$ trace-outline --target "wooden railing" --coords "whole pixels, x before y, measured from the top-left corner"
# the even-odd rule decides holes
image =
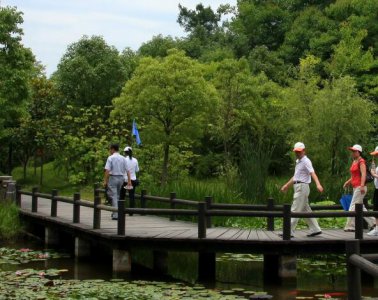
[[[358,300],[362,299],[361,290],[361,270],[376,278],[378,277],[378,266],[372,262],[374,261],[378,261],[378,254],[370,254],[360,255],[360,244],[359,240],[351,240],[346,242],[347,266],[347,276],[348,296],[348,300]]]
[[[29,195],[32,199],[31,211],[36,213],[38,210],[38,198],[51,199],[51,217],[57,217],[58,213],[58,203],[63,202],[73,204],[72,223],[80,223],[80,206],[93,208],[93,229],[101,229],[101,211],[118,212],[117,235],[125,235],[126,219],[126,214],[155,215],[169,216],[171,221],[175,221],[177,216],[192,216],[197,217],[198,233],[198,238],[206,238],[207,228],[212,228],[212,217],[259,217],[266,218],[267,222],[267,230],[271,231],[275,231],[275,218],[283,218],[282,239],[288,241],[291,239],[291,218],[318,218],[341,217],[351,217],[355,218],[355,239],[359,240],[363,239],[363,217],[370,216],[378,217],[378,212],[374,211],[363,212],[363,204],[356,204],[355,212],[337,211],[333,211],[342,209],[340,205],[324,206],[312,206],[313,212],[291,212],[291,204],[275,205],[273,199],[269,198],[266,205],[227,204],[213,203],[212,197],[205,197],[204,201],[199,202],[190,200],[178,199],[175,193],[171,193],[169,198],[149,195],[143,189],[140,194],[134,196],[140,200],[141,208],[125,208],[125,200],[118,200],[118,208],[102,204],[102,195],[106,191],[95,186],[94,191],[94,202],[83,200],[81,198],[80,193],[75,193],[72,198],[68,197],[59,196],[57,190],[53,190],[50,194],[40,193],[37,188],[33,188],[32,191],[24,191],[17,187],[16,192],[16,204],[21,207],[21,195]],[[159,202],[169,204],[169,208],[147,208],[148,201]],[[185,205],[190,207],[190,209],[178,209],[176,205]]]

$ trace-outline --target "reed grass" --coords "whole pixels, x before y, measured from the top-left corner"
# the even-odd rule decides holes
[[[0,237],[3,239],[9,239],[14,237],[18,235],[22,229],[21,222],[20,224],[19,214],[17,206],[13,203],[9,201],[2,200],[0,203]]]

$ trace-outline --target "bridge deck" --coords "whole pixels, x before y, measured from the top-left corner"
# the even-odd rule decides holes
[[[81,207],[80,223],[76,224],[72,223],[73,204],[58,202],[58,216],[54,218],[50,217],[51,200],[38,198],[38,213],[31,213],[31,197],[23,195],[22,200],[21,213],[24,217],[54,226],[66,227],[67,231],[89,235],[97,239],[101,237],[106,240],[121,241],[128,242],[132,241],[134,246],[140,244],[166,248],[181,248],[181,250],[212,249],[216,251],[236,251],[235,247],[241,252],[273,253],[278,252],[298,253],[309,252],[344,252],[344,242],[354,238],[354,233],[345,232],[340,229],[331,229],[323,230],[323,234],[315,237],[307,237],[308,230],[299,230],[295,232],[295,237],[288,241],[284,241],[277,235],[282,231],[271,231],[255,229],[245,229],[218,227],[207,229],[207,237],[203,239],[197,239],[198,232],[197,224],[183,221],[171,221],[167,218],[152,216],[126,216],[126,231],[125,236],[117,236],[117,221],[111,220],[111,212],[101,211],[101,229],[93,230],[93,208]],[[361,243],[361,248],[368,252],[373,251],[378,245],[378,237],[371,237],[364,234],[364,239]]]

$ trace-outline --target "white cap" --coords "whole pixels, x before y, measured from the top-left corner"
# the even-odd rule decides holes
[[[357,144],[354,144],[356,145],[352,145],[354,146],[352,147],[347,148],[352,151],[357,151],[362,152],[362,146],[361,146]]]
[[[132,148],[130,146],[126,146],[124,149],[124,152],[131,151],[132,151]]]
[[[300,142],[297,142],[294,146],[294,147],[293,151],[298,152],[300,152],[304,150],[305,148],[305,147],[304,143]]]

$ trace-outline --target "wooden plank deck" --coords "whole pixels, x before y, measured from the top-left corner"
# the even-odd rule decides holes
[[[113,240],[142,245],[153,245],[157,247],[191,249],[213,249],[217,251],[223,251],[267,253],[277,252],[300,253],[309,251],[318,253],[329,252],[344,252],[346,240],[354,239],[354,233],[345,232],[340,229],[331,229],[323,230],[323,234],[312,238],[307,237],[308,230],[299,230],[295,232],[295,237],[288,241],[284,241],[278,235],[281,231],[271,231],[255,229],[226,228],[220,227],[207,229],[207,237],[203,239],[197,239],[198,232],[197,224],[183,221],[171,221],[167,218],[154,216],[126,215],[126,223],[125,236],[117,236],[117,221],[111,219],[111,212],[101,211],[101,229],[93,230],[93,208],[81,207],[80,223],[76,224],[72,223],[73,205],[68,203],[58,202],[58,215],[54,218],[50,217],[51,200],[38,198],[38,213],[31,213],[31,197],[23,195],[21,203],[21,215],[28,219],[55,226],[82,234],[91,235],[95,238],[101,237],[107,240]],[[367,236],[365,231],[364,238],[361,242],[361,248],[368,252],[378,248],[378,237]]]

